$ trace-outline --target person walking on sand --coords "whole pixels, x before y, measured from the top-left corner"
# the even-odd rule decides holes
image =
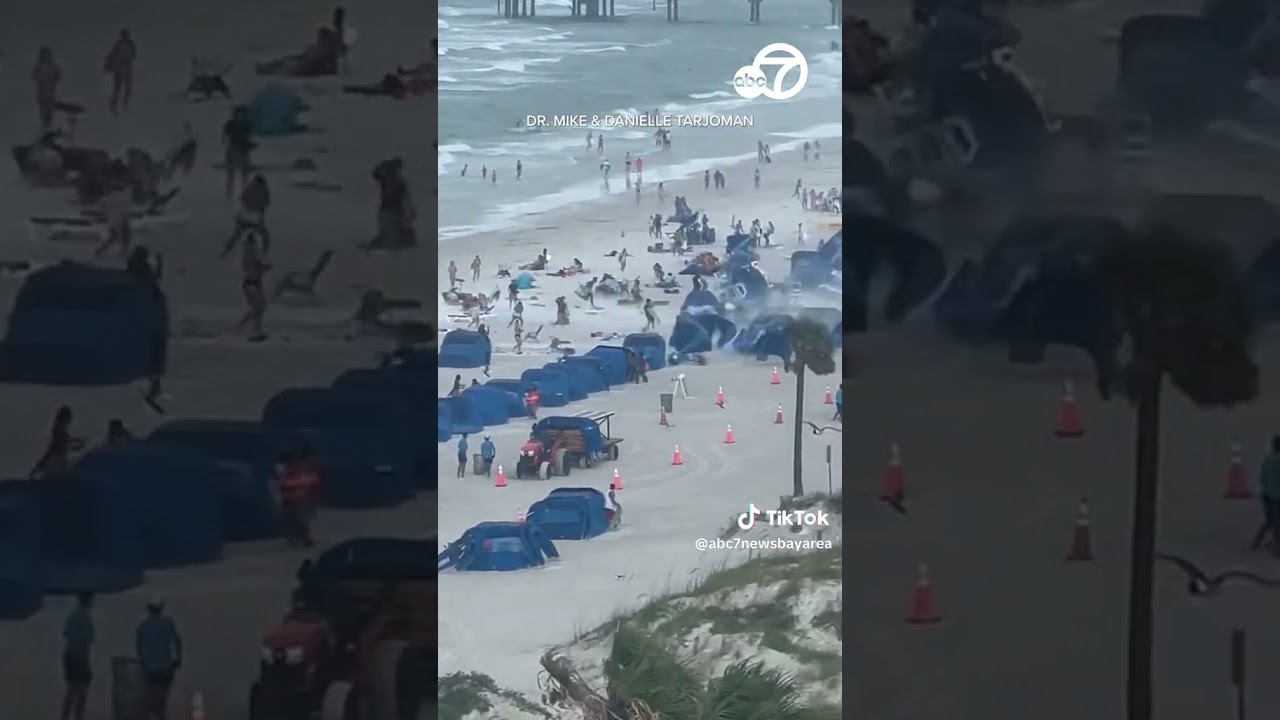
[[[109,107],[111,113],[114,117],[123,109],[127,109],[132,96],[134,65],[137,55],[136,45],[128,29],[122,29],[104,60],[104,70],[109,76],[111,85]]]
[[[643,158],[638,156],[635,160],[635,164],[637,179],[639,182],[639,177],[643,172]]]
[[[619,254],[618,259],[620,266],[620,272],[625,273],[626,271],[627,262],[630,256],[626,248],[623,248]]]
[[[586,138],[586,148],[589,152],[594,144],[594,134],[592,131],[588,131]]]
[[[518,181],[522,178],[523,170],[523,166],[521,161],[517,160],[515,169],[516,175],[516,180]]]
[[[264,287],[266,274],[271,267],[261,252],[256,232],[249,232],[244,236],[241,257],[242,281],[242,292],[248,308],[237,324],[237,331],[243,330],[246,326],[250,329],[249,342],[262,342],[266,337],[264,329],[264,319],[267,303]]]
[[[489,436],[485,436],[480,446],[480,452],[482,463],[483,472],[486,477],[491,477],[491,471],[496,455],[496,448]]]
[[[118,246],[122,257],[127,257],[131,249],[132,229],[132,188],[125,177],[126,173],[122,168],[113,165],[108,171],[108,187],[102,201],[106,227],[106,239],[94,251],[95,257],[100,257],[114,246]]]
[[[753,179],[754,187],[757,191],[760,188],[761,174],[758,168],[753,172]]]
[[[657,198],[660,205],[664,202],[665,198],[665,192],[663,183],[659,182],[657,186]]]
[[[797,198],[801,197],[802,193],[802,179],[797,179],[796,183],[794,188],[792,197]]]
[[[88,592],[81,592],[78,596],[77,604],[64,621],[62,636],[63,642],[63,653],[62,658],[64,679],[66,686],[62,704],[61,720],[84,720],[89,688],[93,679],[91,652],[96,639],[95,623],[92,614],[93,594]]]
[[[652,332],[656,327],[658,320],[654,304],[652,300],[647,298],[644,302],[643,311],[646,323],[642,332]]]
[[[487,165],[482,165],[482,180],[488,178],[488,170]]]
[[[523,315],[524,307],[522,301],[517,299],[512,310],[512,318],[508,324],[509,327],[513,325],[522,324],[523,322]]]
[[[447,271],[450,283],[450,290],[456,289],[458,282],[458,268],[455,261],[451,260],[449,263]]]
[[[796,238],[798,246],[804,247],[805,243],[805,234],[803,228],[803,222],[797,223],[797,229]]]
[[[481,257],[477,254],[474,258],[470,265],[472,281],[476,283],[480,282],[482,263]]]
[[[513,339],[514,341],[514,352],[518,355],[523,354],[522,350],[523,342],[523,323],[516,319],[515,318],[514,323]]]
[[[597,135],[596,141],[596,149],[598,154],[603,154],[604,150],[604,141],[603,134],[602,132]]]
[[[711,181],[711,172],[709,169],[704,171],[703,181],[704,183],[704,191],[709,190]]]
[[[48,46],[39,48],[37,56],[37,61],[32,71],[32,79],[35,85],[37,110],[41,129],[45,131],[52,129],[59,85],[62,78],[62,72],[54,57],[52,50]]]
[[[146,604],[147,615],[137,627],[135,634],[135,652],[146,680],[148,717],[152,720],[166,720],[168,704],[176,673],[183,665],[183,642],[172,619],[164,614],[165,602],[159,599],[153,599]]]

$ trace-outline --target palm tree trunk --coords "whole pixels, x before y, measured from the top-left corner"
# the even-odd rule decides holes
[[[804,493],[802,471],[802,458],[804,407],[805,367],[803,363],[797,362],[794,366],[796,378],[796,396],[793,427],[794,432],[793,449],[793,497],[801,497]]]
[[[1131,533],[1131,585],[1129,601],[1127,688],[1127,720],[1153,720],[1153,643],[1154,559],[1157,530],[1157,513],[1159,460],[1161,375],[1155,374],[1144,380],[1137,400],[1134,502]]]

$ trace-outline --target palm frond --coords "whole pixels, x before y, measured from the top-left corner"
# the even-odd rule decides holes
[[[789,324],[785,331],[795,355],[795,363],[803,366],[816,375],[829,375],[835,372],[836,366],[834,359],[834,345],[829,331],[825,325],[809,318],[802,317]]]

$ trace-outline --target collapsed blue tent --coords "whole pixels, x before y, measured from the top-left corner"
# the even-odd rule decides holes
[[[713,292],[703,289],[699,289],[689,292],[681,306],[681,312],[694,315],[705,314],[723,314],[725,308],[722,302]]]
[[[570,356],[562,358],[559,362],[560,366],[575,373],[576,380],[582,384],[588,393],[604,392],[610,388],[606,372],[605,363],[598,358],[581,356]]]
[[[232,542],[253,541],[281,537],[283,529],[282,517],[275,497],[276,491],[273,467],[279,455],[278,440],[267,427],[257,422],[214,419],[179,419],[167,423],[152,431],[146,443],[169,445],[204,454],[220,463],[225,471],[220,484],[221,522],[225,540]]]
[[[451,568],[461,571],[510,571],[537,567],[545,564],[548,559],[558,558],[559,554],[554,544],[542,531],[537,524],[526,521],[525,523],[505,522],[482,522],[470,528],[456,541],[450,544],[438,557],[438,572]]]
[[[41,608],[45,587],[45,565],[42,551],[43,541],[40,506],[35,496],[25,484],[6,483],[0,489],[0,620],[13,620],[24,619],[34,614]]]
[[[489,337],[479,332],[457,329],[446,334],[440,344],[437,361],[440,368],[458,368],[465,369],[486,367],[490,364],[492,349]]]
[[[892,287],[884,302],[883,315],[890,322],[900,322],[911,312],[925,303],[945,283],[947,270],[944,253],[935,242],[907,227],[876,216],[855,214],[845,216],[842,228],[851,230],[851,253],[842,257],[848,274],[852,275],[853,285],[847,296],[846,306],[852,306],[856,312],[865,312],[870,304],[869,290],[872,278],[885,269],[893,275]],[[855,318],[855,327],[865,327],[866,317]]]
[[[405,403],[412,419],[414,437],[424,437],[429,434],[432,423],[428,414],[430,403],[436,399],[436,388],[424,378],[399,369],[349,369],[339,374],[330,386],[336,390],[373,394],[390,401]],[[421,489],[433,489],[437,481],[435,449],[425,445],[415,447],[415,486]]]
[[[447,442],[452,436],[452,409],[447,403],[437,402],[437,442]]]
[[[786,330],[794,321],[791,316],[780,314],[766,314],[758,316],[745,328],[739,331],[731,345],[736,352],[752,355],[762,360],[771,357],[776,357],[789,364],[792,353],[789,340],[786,335]]]
[[[755,307],[764,305],[768,300],[772,287],[767,277],[757,262],[753,261],[748,263],[729,263],[728,275],[729,285],[729,295],[732,302],[738,307]],[[738,253],[730,256],[731,261]]]
[[[298,90],[281,83],[273,83],[266,86],[251,98],[248,105],[254,136],[266,137],[290,135],[306,130],[298,118],[309,108]]]
[[[424,594],[434,593],[438,570],[429,569],[429,556],[435,552],[434,540],[420,539],[369,537],[359,537],[346,540],[330,548],[305,566],[299,577],[299,589],[308,606],[336,615],[349,611],[350,583],[382,585],[393,583],[402,588],[408,584],[420,584]]]
[[[408,499],[417,480],[417,445],[411,407],[405,401],[378,395],[327,388],[295,388],[282,391],[269,399],[262,412],[262,422],[280,435],[306,437],[323,467],[321,490],[325,504],[331,507],[351,509],[396,507]]]
[[[628,374],[627,351],[623,348],[618,346],[601,345],[593,348],[582,356],[597,360],[602,364],[606,379],[611,386],[627,383]]]
[[[116,537],[106,538],[108,546],[128,562],[136,562],[144,569],[183,567],[213,562],[221,558],[224,532],[221,519],[222,489],[226,472],[213,457],[179,447],[135,441],[96,449],[83,456],[73,469],[74,478],[90,487],[98,511],[117,520]]]
[[[467,397],[438,398],[438,404],[444,404],[450,408],[451,428],[454,435],[467,434],[475,434],[480,432],[484,429],[484,425],[474,405],[473,398]]]
[[[634,333],[626,336],[623,340],[622,346],[626,349],[636,353],[645,359],[650,371],[662,370],[666,365],[666,341],[659,333]]]
[[[1126,239],[1129,231],[1116,219],[1100,216],[1071,214],[1020,218],[1011,223],[984,254],[979,262],[965,261],[933,304],[934,320],[955,339],[970,341],[1005,340],[1010,332],[1009,306],[1023,286],[1044,272],[1091,263],[1110,247]]]
[[[738,331],[736,325],[727,318],[713,314],[705,314],[691,315],[683,312],[676,319],[667,345],[674,351],[681,353],[703,353],[722,348],[733,340]]]
[[[566,366],[557,362],[544,365],[541,369],[549,373],[554,373],[562,375],[569,392],[569,401],[574,402],[587,399],[589,395],[589,381],[583,377],[571,366]]]
[[[72,263],[65,263],[29,274],[19,290],[9,315],[4,338],[0,342],[0,380],[7,382],[58,385],[105,385],[126,383],[152,375],[158,364],[162,364],[168,347],[168,313],[166,300],[154,285],[122,270],[110,270]]]
[[[522,272],[514,278],[518,289],[523,290],[529,290],[534,288],[536,282],[534,276],[527,272]]]
[[[532,503],[526,515],[526,522],[535,522],[545,535],[552,540],[582,540],[599,536],[608,530],[609,524],[605,517],[606,497],[601,491],[591,488],[556,488],[545,499]]]
[[[521,374],[520,380],[534,383],[540,395],[540,407],[551,408],[566,406],[570,401],[570,391],[567,376],[560,372],[552,372],[541,369],[528,369]]]

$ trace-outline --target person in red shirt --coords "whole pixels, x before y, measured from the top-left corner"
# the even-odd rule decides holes
[[[320,467],[309,444],[301,438],[277,468],[277,481],[285,527],[285,536],[288,543],[307,547],[313,547],[312,529],[320,486]]]
[[[532,388],[525,392],[524,401],[527,412],[530,419],[537,419],[537,412],[540,401],[540,396],[536,388]]]

